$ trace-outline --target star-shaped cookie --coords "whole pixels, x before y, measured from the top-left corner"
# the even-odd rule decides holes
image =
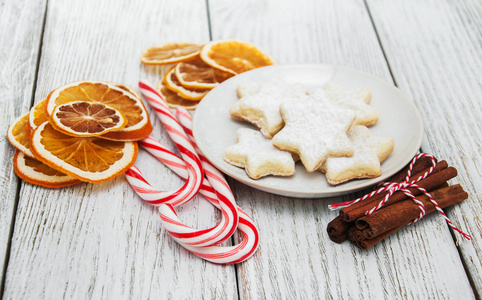
[[[292,157],[291,153],[277,149],[272,145],[271,140],[267,139],[258,131],[246,128],[239,128],[237,132],[238,143],[229,147],[225,151],[224,161],[236,166],[245,168],[247,173],[251,178],[256,179],[268,175],[273,175],[288,176],[294,174],[295,170],[295,163]]]
[[[331,82],[327,82],[324,86],[322,90],[321,89],[314,91],[314,94],[323,94],[331,100],[344,107],[356,110],[358,113],[357,119],[355,122],[356,125],[362,125],[369,126],[375,124],[379,118],[379,113],[369,105],[371,98],[371,90],[368,88],[364,88],[356,90],[349,90],[340,85]]]
[[[348,136],[354,148],[354,155],[350,157],[345,157],[329,158],[324,162],[320,168],[321,171],[326,173],[326,177],[329,183],[335,185],[356,178],[373,178],[381,175],[381,168],[380,163],[394,150],[394,141],[390,138],[379,137],[371,135],[370,131],[366,126],[358,125],[351,128],[348,132]]]
[[[309,98],[301,104],[294,101],[286,101],[281,104],[280,109],[285,125],[272,139],[273,145],[280,149],[285,150],[299,154],[301,160],[307,171],[312,172],[318,169],[327,157],[332,157],[349,156],[353,155],[354,150],[346,134],[356,119],[356,112],[350,109],[344,108],[325,98],[321,98],[317,99]]]
[[[240,85],[237,90],[238,94],[241,98],[230,108],[230,115],[234,118],[247,121],[258,127],[263,135],[271,139],[284,125],[279,109],[282,102],[288,99],[297,99],[306,96],[306,88],[299,84],[288,83],[280,79],[275,79],[260,83],[255,83]]]

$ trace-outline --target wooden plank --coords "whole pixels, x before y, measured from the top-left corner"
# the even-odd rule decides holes
[[[479,296],[482,295],[482,238],[480,234],[482,227],[480,220],[482,195],[482,171],[480,167],[482,163],[482,128],[480,124],[482,88],[480,83],[482,60],[482,28],[481,19],[482,7],[480,1],[375,1],[369,0],[368,4],[393,73],[400,88],[411,95],[424,117],[427,140],[423,150],[431,152],[438,157],[446,159],[459,170],[459,175],[456,180],[466,189],[470,196],[468,200],[452,209],[447,210],[449,216],[460,228],[469,232],[474,237],[471,242],[461,241],[459,247],[461,257],[464,261]],[[460,241],[460,236],[455,234]]]
[[[11,299],[51,299],[74,298],[105,299],[163,299],[174,298],[191,299],[201,297],[206,298],[237,299],[237,290],[234,267],[210,264],[185,251],[165,233],[155,208],[141,202],[127,183],[123,175],[116,179],[102,184],[84,184],[58,190],[50,190],[26,184],[21,191],[5,287],[5,297]],[[75,1],[51,0],[48,4],[47,18],[35,101],[40,101],[56,86],[76,80],[104,80],[124,83],[136,86],[139,79],[149,79],[156,84],[164,68],[144,68],[138,59],[142,51],[149,46],[172,41],[203,42],[209,40],[209,33],[205,2],[188,0],[184,1]],[[157,188],[169,190],[179,188],[183,182],[145,152],[141,150],[137,164]],[[179,215],[190,227],[205,228],[214,225],[221,216],[205,201],[195,201],[179,209]],[[155,126],[153,135],[169,147],[173,146],[151,110],[151,116]]]
[[[421,222],[401,231],[370,250],[364,252],[347,243],[340,245],[331,242],[326,235],[326,224],[337,215],[326,208],[328,204],[355,197],[353,196],[314,200],[283,198],[258,191],[238,183],[233,182],[239,205],[253,217],[260,230],[260,248],[253,258],[238,267],[240,297],[249,299],[268,298],[282,299],[287,298],[359,298],[363,299],[406,298],[470,298],[474,296],[451,236],[444,223],[437,216],[430,216]],[[213,39],[235,38],[254,43],[280,63],[327,63],[349,66],[372,74],[388,81],[392,80],[374,29],[363,1],[303,1],[301,5],[292,1],[213,1],[209,2]]]
[[[3,282],[5,263],[8,259],[8,246],[14,218],[19,181],[13,171],[12,160],[15,150],[10,144],[6,137],[7,128],[15,118],[29,111],[35,87],[35,77],[45,9],[46,9],[45,1],[36,1],[27,5],[27,1],[1,1],[0,6],[0,53],[0,106],[2,113],[0,119],[2,138],[0,142],[0,152],[1,162],[0,172],[1,176],[0,183],[3,188],[0,194],[0,271],[0,282]]]

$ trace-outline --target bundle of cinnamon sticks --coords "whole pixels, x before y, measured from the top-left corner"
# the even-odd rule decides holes
[[[370,197],[362,201],[340,210],[340,215],[329,223],[327,229],[330,239],[336,243],[340,243],[347,239],[353,241],[360,249],[367,249],[410,223],[418,217],[420,213],[418,205],[401,191],[396,191],[380,209],[369,215],[365,215],[366,212],[376,206],[386,195],[389,191],[385,191]],[[468,195],[459,184],[451,186],[448,185],[447,181],[457,176],[457,170],[453,167],[449,167],[446,161],[441,161],[436,164],[435,170],[416,184],[428,191],[442,209],[467,199]],[[421,157],[413,165],[410,181],[418,178],[430,169],[433,161],[428,157]],[[433,213],[437,209],[428,198],[418,188],[409,188],[413,195],[425,205],[426,214]],[[386,181],[399,183],[404,181],[409,167],[407,166]]]

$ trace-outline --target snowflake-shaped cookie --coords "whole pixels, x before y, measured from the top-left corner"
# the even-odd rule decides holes
[[[295,99],[306,96],[306,90],[304,86],[300,84],[290,84],[280,79],[274,79],[265,82],[245,84],[239,86],[237,91],[240,98],[230,109],[230,115],[234,118],[247,121],[258,127],[263,135],[271,139],[284,125],[279,109],[282,102],[288,99]]]
[[[368,88],[364,88],[357,90],[349,90],[337,84],[329,82],[324,85],[323,90],[319,89],[314,91],[313,95],[322,94],[331,100],[344,107],[356,110],[358,113],[357,119],[355,122],[356,125],[363,125],[368,126],[376,123],[379,118],[379,113],[369,105],[371,98],[371,90]]]
[[[373,178],[381,175],[381,168],[380,163],[394,150],[394,141],[390,138],[372,136],[369,129],[364,126],[358,125],[351,128],[348,132],[348,136],[354,147],[354,156],[348,157],[328,158],[321,166],[320,171],[325,172],[327,179],[330,184],[338,184],[356,178]]]
[[[247,173],[251,178],[256,179],[268,175],[273,175],[288,176],[294,174],[295,170],[295,163],[292,157],[291,153],[277,149],[272,145],[271,140],[267,139],[258,131],[246,128],[241,128],[237,130],[238,143],[229,147],[225,151],[225,155],[224,159],[229,163],[236,166],[245,168]]]
[[[280,110],[285,123],[284,128],[273,137],[272,141],[274,146],[280,149],[285,150],[299,154],[301,160],[307,171],[312,172],[318,169],[327,157],[352,156],[354,150],[346,134],[356,119],[356,112],[350,109],[344,108],[325,98],[313,99],[310,98],[302,103],[291,101],[286,101],[281,104]]]

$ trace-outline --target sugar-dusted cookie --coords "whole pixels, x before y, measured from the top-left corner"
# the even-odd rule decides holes
[[[371,98],[371,90],[368,88],[364,88],[357,90],[349,90],[339,85],[332,82],[329,82],[324,85],[323,90],[316,90],[314,94],[324,93],[325,96],[342,106],[356,110],[358,113],[357,119],[355,122],[356,125],[362,125],[369,126],[376,123],[379,118],[379,113],[369,105]]]
[[[247,121],[258,127],[263,135],[270,138],[280,130],[284,124],[279,111],[280,103],[288,99],[292,99],[306,96],[306,90],[304,86],[300,84],[290,84],[280,79],[272,79],[272,80],[260,83],[252,83],[238,86],[238,94],[241,98],[230,108],[230,115],[234,118]]]
[[[349,156],[353,155],[354,150],[346,134],[356,119],[356,112],[351,109],[344,108],[325,98],[316,99],[316,100],[310,98],[301,103],[293,101],[286,101],[281,104],[280,111],[284,120],[285,124],[284,128],[275,135],[272,140],[274,146],[280,149],[285,150],[299,154],[301,160],[307,171],[312,172],[318,169],[327,157],[332,157]]]
[[[229,147],[225,151],[225,155],[224,160],[229,163],[236,166],[245,168],[247,173],[251,178],[256,179],[268,175],[273,175],[288,176],[294,174],[295,170],[295,164],[293,159],[291,153],[277,149],[272,145],[271,140],[267,139],[258,131],[246,128],[239,128],[237,132],[238,139],[238,143]]]
[[[335,185],[356,178],[373,178],[381,175],[381,170],[380,163],[394,150],[394,139],[374,136],[370,134],[370,131],[366,126],[358,125],[351,128],[348,132],[348,136],[354,148],[354,155],[350,157],[343,157],[329,158],[324,162],[320,168],[321,171],[326,173],[326,177],[329,183]]]

